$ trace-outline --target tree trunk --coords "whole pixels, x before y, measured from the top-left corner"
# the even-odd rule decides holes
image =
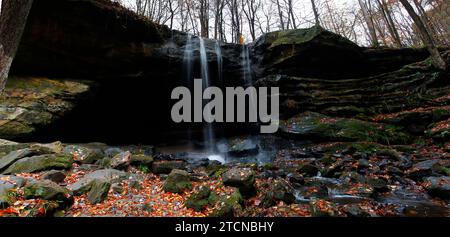
[[[3,0],[0,18],[0,93],[2,93],[5,87],[10,68],[20,42],[21,37],[23,33],[31,6],[32,6],[33,0],[24,0],[20,1],[14,0]]]
[[[364,2],[362,0],[358,0],[360,6],[365,20],[368,28],[370,38],[372,42],[372,46],[376,47],[380,46],[379,45],[375,29],[372,17],[371,17],[368,9]]]
[[[315,0],[311,0],[311,4],[312,4],[313,11],[315,18],[315,23],[316,25],[320,25],[320,21],[318,12],[317,8],[315,4]]]
[[[400,0],[400,1],[405,8],[408,13],[411,17],[415,24],[421,36],[423,42],[427,48],[430,54],[433,61],[433,64],[438,68],[442,70],[446,70],[447,68],[446,62],[443,59],[441,55],[436,47],[433,39],[430,35],[430,34],[425,25],[426,25],[422,20],[418,14],[414,11],[413,7],[409,4],[407,0]]]

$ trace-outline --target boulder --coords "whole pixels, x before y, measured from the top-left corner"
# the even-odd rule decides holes
[[[111,168],[116,169],[123,169],[127,167],[131,164],[131,154],[128,150],[127,152],[123,152],[116,155],[111,159],[111,163],[110,164]]]
[[[306,177],[312,177],[317,175],[319,171],[319,168],[315,165],[311,163],[304,163],[306,164],[301,164],[297,169],[298,172],[302,174]]]
[[[239,216],[236,213],[242,210],[242,206],[244,202],[244,200],[238,189],[235,189],[231,195],[221,196],[209,217],[216,217],[227,218]]]
[[[406,175],[410,178],[416,180],[420,180],[425,177],[428,176],[432,175],[434,172],[438,172],[442,169],[442,165],[440,165],[439,160],[427,160],[414,164],[411,169],[407,170]]]
[[[154,158],[151,156],[146,155],[142,154],[133,154],[131,157],[131,164],[134,165],[140,166],[142,165],[151,168],[154,161]]]
[[[295,194],[295,190],[284,180],[280,178],[279,178],[269,183],[268,182],[269,188],[268,190],[264,192],[263,197],[262,195],[261,205],[266,208],[276,205],[278,201],[282,201],[286,204],[291,204],[295,202],[296,200]]]
[[[444,176],[440,177],[429,177],[424,179],[424,186],[430,195],[442,198],[443,199],[450,200],[450,177],[447,177]]]
[[[9,154],[1,158],[0,159],[0,171],[4,170],[5,169],[18,160],[33,154],[33,150],[32,150],[28,148],[10,152]]]
[[[48,170],[55,169],[59,170],[60,169],[68,169],[72,167],[73,160],[72,157],[64,155],[56,155],[53,154],[49,155],[44,155],[25,158],[19,160],[14,163],[5,170],[2,174],[13,174],[26,173],[30,173]]]
[[[114,184],[115,183],[121,182],[123,180],[128,178],[129,176],[130,175],[122,171],[111,169],[104,169],[102,170],[98,170],[91,173],[87,174],[82,178],[78,181],[68,186],[68,188],[75,196],[79,196],[83,194],[88,193],[91,189],[93,179],[94,180],[105,180],[110,183]]]
[[[104,179],[95,179],[91,181],[90,185],[90,189],[87,195],[87,197],[88,201],[92,204],[97,204],[102,202],[107,198],[108,194],[109,191],[111,187],[111,183],[108,181]]]
[[[165,181],[163,185],[163,189],[165,192],[178,193],[183,193],[184,191],[191,190],[192,188],[192,184],[190,180],[190,175],[188,172],[181,170],[173,169]]]
[[[240,193],[245,197],[250,197],[255,195],[256,194],[255,183],[255,173],[252,169],[248,168],[242,168],[234,167],[222,174],[222,180],[224,184],[224,185],[238,188]]]
[[[199,212],[203,211],[206,207],[211,206],[213,206],[217,200],[217,195],[214,194],[209,187],[205,186],[201,186],[191,194],[187,200],[186,199],[185,205],[187,208],[191,208],[198,212]]]
[[[161,161],[157,161],[153,162],[151,171],[155,174],[168,174],[173,170],[175,169],[182,170],[186,169],[186,162],[182,160],[159,160]]]
[[[10,192],[11,192],[15,189],[22,187],[25,185],[26,181],[25,179],[21,177],[13,176],[0,175],[0,209],[6,208],[12,204],[13,200],[11,199]]]
[[[247,139],[237,138],[235,139],[231,139],[227,141],[223,142],[219,142],[217,146],[219,152],[228,154],[228,155],[236,157],[244,157],[248,156],[257,155],[259,151],[259,146],[251,139]]]
[[[65,147],[63,152],[67,155],[71,155],[74,159],[75,162],[78,162],[84,164],[93,164],[97,161],[101,159],[105,156],[101,149],[93,149],[77,145],[69,145]]]
[[[46,200],[61,201],[65,203],[70,202],[72,198],[70,197],[69,192],[66,188],[64,188],[53,182],[48,180],[42,181],[32,181],[27,183],[24,188],[24,194],[25,198],[30,199],[41,199]]]

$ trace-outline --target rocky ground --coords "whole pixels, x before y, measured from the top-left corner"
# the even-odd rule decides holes
[[[0,216],[193,216],[197,217],[214,216],[226,217],[235,216],[372,216],[449,216],[450,182],[450,142],[436,144],[430,137],[412,145],[383,145],[372,142],[337,142],[301,144],[297,141],[270,136],[257,138],[251,137],[230,139],[221,154],[228,158],[225,164],[205,158],[189,158],[189,153],[161,154],[156,147],[144,146],[112,147],[99,143],[72,145],[57,142],[49,144],[2,142],[0,150],[4,157],[0,159]],[[276,150],[270,162],[251,162],[249,158],[271,149]]]

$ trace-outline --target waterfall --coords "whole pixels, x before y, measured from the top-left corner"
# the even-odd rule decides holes
[[[185,83],[186,87],[192,89],[193,87],[193,83],[194,77],[193,73],[194,69],[194,59],[193,55],[194,51],[194,46],[193,44],[192,35],[188,34],[184,51],[183,62],[183,82]],[[191,128],[188,128],[187,133],[187,138],[189,142],[192,141],[192,132]]]
[[[222,74],[223,68],[223,59],[220,42],[218,41],[216,41],[215,48],[216,57],[217,57],[218,70],[217,71],[219,84],[223,82],[223,77],[222,79],[223,73]]]
[[[193,74],[193,55],[194,49],[192,37],[191,35],[188,35],[185,47],[183,61],[183,75],[184,81],[189,89],[192,86]]]
[[[210,87],[209,69],[208,64],[208,60],[205,46],[204,39],[200,37],[200,49],[201,71],[201,75],[203,82],[203,89]],[[213,127],[211,123],[207,123],[207,125],[205,126],[203,131],[204,135],[204,140],[207,149],[211,150],[213,149],[214,141]]]

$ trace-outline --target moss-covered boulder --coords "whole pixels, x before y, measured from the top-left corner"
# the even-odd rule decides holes
[[[213,217],[223,217],[221,218],[228,217],[233,217],[237,216],[238,212],[242,211],[242,206],[244,202],[244,200],[241,194],[238,189],[235,189],[231,195],[221,196],[218,201],[216,207],[215,205],[213,212],[208,216]]]
[[[0,209],[6,208],[10,206],[13,202],[14,196],[16,196],[16,189],[19,188],[23,187],[24,184],[25,186],[26,181],[25,179],[21,177],[13,176],[0,175]]]
[[[317,139],[328,141],[357,141],[376,142],[384,144],[402,144],[406,143],[411,139],[407,133],[403,132],[401,127],[386,124],[374,123],[355,119],[330,117],[314,112],[305,112],[281,122],[280,127],[281,132],[292,137],[299,137]]]
[[[79,196],[89,192],[91,190],[92,186],[94,180],[105,180],[110,183],[112,184],[117,183],[119,183],[125,179],[129,178],[130,175],[127,173],[122,171],[111,169],[101,169],[103,170],[98,170],[91,173],[87,174],[82,178],[76,182],[68,186],[69,190],[71,190],[72,194],[76,196]]]
[[[192,184],[190,180],[190,175],[188,172],[181,170],[173,169],[165,181],[163,185],[163,189],[165,192],[178,193],[183,193],[184,191],[191,190],[192,188]]]
[[[210,188],[206,186],[201,186],[186,200],[185,205],[187,208],[191,208],[198,212],[203,211],[206,207],[211,206],[213,206],[217,201],[217,195],[213,192],[212,192]]]
[[[61,155],[52,154],[48,155],[44,155],[24,158],[17,161],[7,168],[2,174],[11,174],[30,173],[54,169],[58,170],[67,169],[71,168],[73,163],[73,158],[66,155]]]
[[[47,180],[42,180],[44,181],[32,181],[25,185],[24,190],[24,194],[25,198],[30,199],[56,200],[61,201],[66,200],[69,195],[69,190],[66,189],[51,181]]]
[[[277,179],[272,182],[268,183],[269,187],[267,191],[264,192],[261,202],[262,207],[270,207],[276,205],[278,201],[282,201],[287,204],[291,204],[295,202],[296,198],[295,197],[293,186],[292,188],[289,183],[284,180],[279,178],[280,179]]]

